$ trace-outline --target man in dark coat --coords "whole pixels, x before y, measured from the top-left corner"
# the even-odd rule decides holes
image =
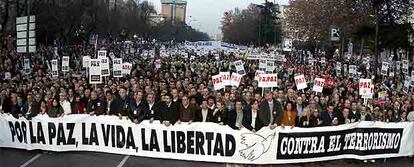
[[[137,91],[139,92],[134,93],[134,100],[131,100],[131,105],[130,103],[132,113],[131,113],[133,117],[133,122],[138,124],[142,122],[146,117],[148,109],[148,105],[146,101],[143,100],[143,92],[141,91]]]
[[[162,110],[160,116],[160,122],[165,125],[168,126],[171,124],[175,124],[179,118],[179,113],[180,103],[174,102],[173,101],[173,96],[169,94],[167,95],[165,95],[166,110]]]
[[[260,103],[259,108],[259,117],[264,126],[266,126],[270,125],[270,128],[274,129],[276,125],[280,125],[283,115],[283,109],[281,104],[277,100],[273,99],[271,92],[269,92],[265,94],[265,100]]]
[[[328,105],[327,111],[325,111],[321,113],[321,117],[323,122],[323,126],[335,126],[339,124],[339,119],[338,121],[339,116],[338,115],[334,110],[335,109],[334,104],[333,105],[332,103]]]

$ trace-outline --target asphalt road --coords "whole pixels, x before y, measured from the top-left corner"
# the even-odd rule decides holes
[[[174,167],[185,167],[189,166],[204,167],[229,167],[233,165],[218,163],[209,163],[203,162],[185,161],[165,159],[149,158],[112,154],[92,152],[65,152],[61,153],[53,152],[31,151],[4,148],[0,148],[0,167],[13,167],[17,166],[32,167],[134,167],[138,166],[141,167],[163,166]],[[265,165],[268,166],[279,166],[302,167],[327,167],[336,166],[341,167],[348,166],[373,167],[377,166],[392,167],[414,167],[414,158],[395,158],[391,159],[387,159],[384,163],[383,159],[376,160],[375,164],[371,162],[366,163],[356,160],[341,160],[322,162],[300,164],[278,165]],[[239,167],[244,165],[235,165]]]

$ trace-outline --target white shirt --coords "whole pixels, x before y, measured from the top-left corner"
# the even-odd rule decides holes
[[[154,114],[154,112],[152,108],[154,104],[154,103],[150,104],[149,103],[149,108],[151,112],[151,114]]]
[[[255,112],[252,111],[252,120],[251,125],[254,129],[255,127],[255,123],[257,115],[257,111]]]
[[[202,118],[203,116],[202,122],[206,122],[207,120],[206,121],[208,113],[208,109],[202,109]]]
[[[71,114],[71,107],[70,102],[69,102],[66,100],[65,100],[62,102],[61,100],[60,104],[62,107],[64,111],[65,116],[66,115]]]

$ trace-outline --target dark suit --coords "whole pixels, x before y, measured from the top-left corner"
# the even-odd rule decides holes
[[[213,114],[213,110],[209,109],[208,107],[207,112],[206,120],[203,120],[202,111],[202,109],[200,108],[198,109],[197,110],[195,115],[196,119],[195,117],[195,122],[211,122],[212,114]]]
[[[361,115],[359,111],[356,111],[355,115],[351,110],[350,112],[350,119],[355,119],[355,123],[356,122],[360,120],[360,118]]]
[[[128,99],[115,98],[112,102],[110,108],[110,115],[116,115],[121,114],[122,116],[126,116],[130,119],[133,120],[131,107]]]
[[[252,111],[250,110],[245,110],[243,117],[243,126],[251,131],[254,129],[255,131],[259,131],[263,126],[260,122],[258,110],[257,113],[255,120],[255,127],[253,128],[251,124],[252,124],[253,120],[252,115]]]
[[[146,117],[148,109],[148,104],[144,101],[139,102],[139,104],[135,101],[131,101],[130,106],[131,104],[131,109],[132,113],[131,114],[133,118],[138,120],[138,123],[142,122]]]
[[[235,109],[231,110],[230,109],[227,113],[227,125],[231,127],[233,129],[238,129],[240,128],[236,127],[237,115],[237,113]],[[245,114],[244,116],[244,110],[243,113],[243,120],[244,118]]]
[[[321,113],[321,116],[323,123],[322,125],[325,126],[331,126],[332,124],[332,122],[334,119],[335,118],[339,119],[338,114],[335,112],[332,113],[332,115],[331,117],[327,111],[325,111]]]
[[[218,111],[214,113],[214,110],[211,118],[211,122],[217,123],[221,123],[226,124],[227,122],[227,112],[224,108],[224,112],[222,112]]]
[[[162,123],[164,121],[168,121],[172,124],[175,124],[179,118],[179,110],[180,104],[176,102],[172,102],[169,104],[165,104],[166,109],[161,111],[160,116],[160,122]]]
[[[266,126],[270,124],[275,124],[280,125],[281,121],[283,117],[283,111],[282,106],[278,101],[273,99],[273,107],[272,112],[270,111],[269,104],[267,100],[262,101],[259,106],[259,117],[264,126]],[[270,117],[272,113],[273,118],[273,121],[271,122],[270,123],[271,117]]]
[[[106,105],[106,101],[102,101],[98,99],[94,100],[89,100],[87,104],[86,113],[88,113],[88,114],[92,112],[95,112],[95,115],[101,115],[105,114],[106,108],[107,110]]]

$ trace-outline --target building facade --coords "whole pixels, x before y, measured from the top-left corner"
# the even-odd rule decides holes
[[[170,20],[174,23],[185,23],[186,19],[186,9],[187,1],[185,0],[161,0],[161,13],[164,18],[168,20]]]

